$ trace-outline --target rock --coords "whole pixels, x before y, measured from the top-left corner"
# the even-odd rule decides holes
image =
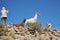
[[[13,39],[16,40],[21,40],[19,39]]]
[[[15,40],[11,37],[9,36],[1,36],[1,39],[4,40]]]
[[[1,38],[0,40],[2,40]]]
[[[30,35],[26,35],[25,38],[27,40],[31,40],[31,39]]]
[[[40,40],[50,40],[49,37],[48,33],[44,33],[46,34],[41,34],[40,36]]]
[[[24,40],[26,38],[24,36],[18,35],[16,33],[15,38],[15,40]]]
[[[21,37],[21,35],[17,35],[16,33],[15,38],[16,39],[17,39]]]

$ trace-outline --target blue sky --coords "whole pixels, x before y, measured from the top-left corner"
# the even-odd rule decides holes
[[[52,28],[56,28],[60,29],[60,0],[0,0],[0,9],[1,11],[1,9],[3,6],[7,8],[9,12],[8,15],[8,17],[7,22],[11,22],[13,24],[22,23],[20,22],[24,19],[30,18],[34,16],[36,12],[40,12],[41,15],[39,16],[37,21],[40,22],[38,21],[42,21],[43,26],[46,27],[47,22],[51,22],[52,24]],[[0,16],[1,16],[1,12],[0,12]],[[0,21],[1,23],[1,18]]]

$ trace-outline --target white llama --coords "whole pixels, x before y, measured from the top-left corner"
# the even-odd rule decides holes
[[[41,14],[37,13],[36,13],[34,17],[29,19],[26,19],[25,25],[28,23],[36,23],[37,19],[37,17]]]

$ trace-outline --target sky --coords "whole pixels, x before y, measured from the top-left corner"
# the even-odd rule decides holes
[[[21,23],[23,19],[28,19],[34,17],[35,13],[38,12],[40,13],[40,15],[37,20],[37,22],[42,22],[43,27],[46,27],[47,23],[47,22],[51,22],[52,26],[52,28],[55,28],[60,29],[60,0],[0,0],[0,11],[1,11],[2,7],[6,7],[6,8],[9,12],[8,13],[8,17],[7,22],[9,22],[13,24],[17,24]],[[0,12],[0,16],[1,16],[1,12]],[[1,24],[1,20],[0,18],[0,22]]]

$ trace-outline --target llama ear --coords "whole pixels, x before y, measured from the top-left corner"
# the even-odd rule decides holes
[[[41,14],[37,13],[38,16],[41,16],[39,15]]]
[[[26,20],[25,18],[24,20]]]
[[[24,23],[26,20],[27,19],[24,19]]]

